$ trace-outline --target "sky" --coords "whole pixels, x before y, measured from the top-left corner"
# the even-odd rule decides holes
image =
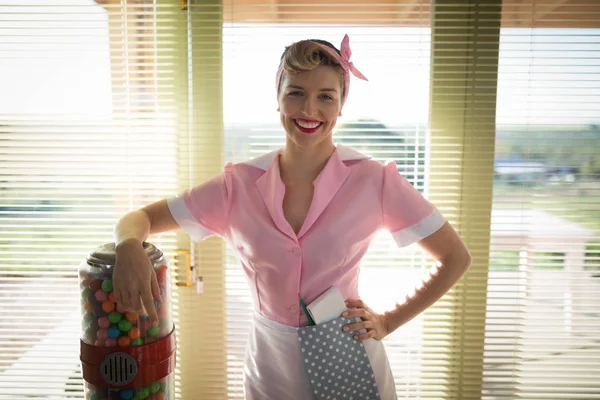
[[[285,46],[298,39],[321,38],[338,45],[345,33],[350,34],[354,65],[370,79],[368,83],[353,78],[342,121],[361,118],[375,118],[387,124],[426,123],[428,118],[430,33],[428,28],[402,27],[373,27],[255,26],[227,24],[224,28],[224,106],[225,124],[278,122],[274,81],[279,58]],[[51,114],[110,118],[111,107],[109,47],[106,12],[91,0],[64,0],[60,2],[69,5],[85,5],[85,18],[76,13],[63,13],[60,8],[51,9],[42,7],[10,7],[18,1],[0,0],[0,120],[9,115],[34,115]],[[498,123],[519,124],[600,124],[600,30],[560,30],[504,29],[501,36],[497,117]],[[37,4],[60,4],[57,0],[36,2]],[[74,10],[65,5],[64,11]],[[17,9],[24,13],[14,14]]]

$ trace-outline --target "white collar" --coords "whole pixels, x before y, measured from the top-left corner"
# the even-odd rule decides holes
[[[250,160],[243,162],[243,164],[249,165],[266,171],[269,168],[280,151],[281,150],[276,150],[269,152]],[[350,147],[340,144],[336,144],[336,151],[338,152],[339,156],[342,161],[353,161],[367,159],[372,158]]]

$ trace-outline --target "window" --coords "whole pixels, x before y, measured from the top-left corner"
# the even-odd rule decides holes
[[[500,33],[497,115],[492,213],[492,232],[487,307],[484,398],[546,398],[551,395],[562,399],[591,398],[600,394],[600,370],[596,361],[600,355],[600,347],[596,340],[600,323],[598,308],[600,301],[600,237],[600,176],[599,172],[600,138],[598,111],[600,107],[600,29],[585,27],[587,9],[581,5],[552,9],[546,16],[547,21],[579,22],[584,28],[548,27],[542,22],[527,28],[505,26]],[[523,13],[525,22],[532,16]],[[571,12],[565,19],[564,12]]]
[[[321,38],[338,45],[346,32],[350,37],[353,63],[370,79],[368,83],[353,79],[349,97],[335,131],[337,143],[350,145],[380,161],[396,161],[400,170],[419,189],[426,191],[425,173],[428,108],[430,30],[428,26],[360,27],[308,24],[301,25],[225,23],[223,31],[225,148],[227,159],[240,162],[283,146],[286,136],[279,122],[275,87],[269,84],[274,81],[279,59],[284,48],[294,41],[306,38]],[[420,277],[427,264],[417,249],[399,251],[389,234],[381,233],[373,243],[361,266],[361,296],[373,308],[382,311],[394,306]],[[242,398],[241,382],[246,335],[251,319],[253,307],[245,276],[233,254],[228,254],[226,282],[227,296],[229,398]],[[420,354],[422,322],[417,319],[390,337],[386,342],[399,393],[412,393],[420,378],[421,368]]]
[[[0,171],[0,355],[0,398],[15,399],[45,396],[49,398],[82,397],[82,383],[79,365],[79,340],[80,330],[78,266],[95,247],[112,240],[112,228],[118,217],[128,210],[177,192],[178,187],[176,135],[173,120],[165,111],[173,89],[156,79],[157,72],[163,77],[174,74],[171,67],[158,68],[152,39],[141,47],[134,43],[141,37],[153,38],[156,19],[155,8],[140,5],[104,6],[90,0],[16,1],[1,0],[0,5]],[[171,256],[175,246],[173,234],[156,237],[154,242]]]
[[[338,45],[344,33],[350,34],[354,63],[369,79],[368,83],[353,79],[351,94],[335,132],[337,142],[351,145],[380,161],[395,160],[401,173],[428,196],[457,228],[471,249],[474,263],[466,277],[435,306],[385,339],[400,398],[592,398],[600,393],[598,322],[600,252],[599,81],[600,10],[593,0],[531,2],[457,0],[364,3],[210,0],[200,3],[175,0],[66,0],[34,1],[0,0],[0,219],[0,399],[82,398],[82,382],[78,365],[79,327],[77,266],[94,247],[111,240],[112,227],[122,213],[176,193],[220,173],[226,161],[241,161],[282,146],[285,137],[277,119],[274,77],[283,46],[299,38],[320,37]],[[178,331],[177,399],[242,398],[242,363],[252,306],[246,281],[232,253],[215,237],[194,245],[180,231],[151,238],[175,263],[174,305]],[[386,310],[410,290],[432,262],[415,247],[398,250],[388,233],[380,234],[362,263],[360,290],[364,299],[376,310]],[[187,258],[204,281],[204,292],[198,295],[188,275]]]

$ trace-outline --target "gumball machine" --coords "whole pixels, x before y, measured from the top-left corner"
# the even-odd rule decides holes
[[[87,400],[165,400],[174,398],[174,381],[176,340],[172,316],[170,271],[169,265],[162,252],[152,244],[144,243],[144,249],[155,270],[162,295],[161,303],[154,301],[160,321],[158,325],[152,324],[148,316],[125,310],[115,300],[113,289],[112,278],[116,255],[114,243],[108,243],[97,248],[81,263],[79,271],[81,295],[81,325],[80,356]]]

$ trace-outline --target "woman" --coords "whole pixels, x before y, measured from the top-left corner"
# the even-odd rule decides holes
[[[235,249],[248,279],[256,310],[246,355],[245,390],[247,399],[310,399],[313,395],[296,336],[297,328],[308,324],[307,319],[298,303],[300,297],[309,303],[333,285],[339,288],[348,306],[347,316],[361,319],[345,327],[366,347],[381,399],[396,399],[394,384],[381,339],[428,308],[453,286],[471,264],[469,252],[457,234],[436,209],[399,174],[394,163],[383,165],[348,147],[333,145],[332,132],[349,92],[350,74],[366,79],[350,62],[349,38],[345,35],[340,51],[326,41],[308,40],[295,43],[283,52],[276,79],[280,119],[286,133],[286,147],[243,163],[227,165],[223,173],[175,198],[160,201],[124,216],[116,226],[117,259],[114,275],[116,301],[129,308],[139,311],[144,309],[156,320],[153,298],[161,299],[156,279],[141,244],[151,234],[183,227],[197,242],[213,234],[222,237]],[[421,285],[401,304],[382,314],[375,313],[360,300],[358,292],[359,263],[375,234],[382,229],[389,230],[400,247],[416,242],[438,262]]]

